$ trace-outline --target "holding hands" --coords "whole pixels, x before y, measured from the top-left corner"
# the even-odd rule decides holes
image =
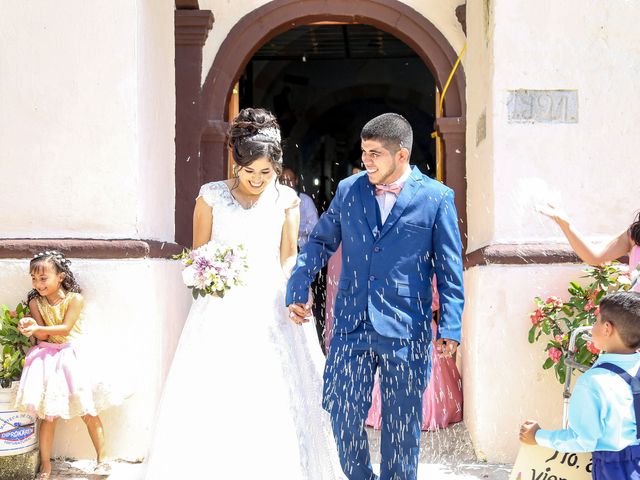
[[[305,304],[301,303],[293,303],[288,306],[289,312],[289,318],[295,323],[299,325],[306,323],[308,323],[312,315],[311,312],[311,304],[309,303]]]

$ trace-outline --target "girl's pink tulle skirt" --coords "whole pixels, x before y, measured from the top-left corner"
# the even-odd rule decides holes
[[[119,404],[126,396],[117,392],[112,383],[107,381],[97,364],[81,345],[69,342],[61,344],[40,342],[28,352],[16,397],[15,408],[22,411],[27,411],[43,419],[51,420],[55,418],[67,419],[78,416],[87,415],[95,416],[101,411],[113,405]]]

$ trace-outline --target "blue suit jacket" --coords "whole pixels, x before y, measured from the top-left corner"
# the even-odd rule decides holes
[[[286,303],[307,303],[308,289],[315,275],[326,263],[342,241],[342,267],[335,304],[334,319],[334,333],[347,333],[353,331],[367,316],[378,333],[386,337],[419,340],[431,339],[432,297],[431,282],[435,272],[440,297],[441,317],[438,328],[438,337],[460,341],[461,317],[464,302],[463,293],[461,243],[453,190],[423,174],[414,167],[384,225],[380,229],[374,188],[364,172],[341,181],[330,207],[321,217],[300,254],[288,284]]]

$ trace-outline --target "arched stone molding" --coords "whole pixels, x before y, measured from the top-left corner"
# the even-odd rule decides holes
[[[224,134],[227,128],[228,100],[233,88],[253,54],[269,39],[296,26],[321,21],[341,21],[368,24],[394,35],[414,50],[433,74],[437,85],[442,90],[457,58],[457,54],[441,32],[426,18],[404,3],[394,0],[274,0],[245,15],[231,30],[220,47],[204,82],[201,99],[202,124],[200,132],[193,132],[200,140],[200,156],[189,160],[197,163],[189,168],[199,170],[201,182],[225,178],[226,172],[226,162]],[[459,214],[463,240],[466,245],[466,188],[464,154],[464,135],[460,136],[458,132],[459,126],[463,125],[466,108],[465,93],[465,76],[463,68],[459,67],[448,90],[444,108],[444,115],[449,120],[440,122],[440,129],[447,154],[454,152],[457,157],[455,167],[449,164],[449,158],[443,158],[447,174],[446,183],[456,191],[456,204]],[[193,204],[193,192],[197,185],[185,185],[197,178],[193,174],[187,182],[181,178],[180,163],[176,162],[176,239],[178,243],[189,244],[191,240],[191,209],[185,208],[189,201]],[[452,123],[456,131],[449,135],[447,129]],[[447,142],[455,139],[455,146],[448,148]]]

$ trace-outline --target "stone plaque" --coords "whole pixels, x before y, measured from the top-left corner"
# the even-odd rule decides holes
[[[509,123],[578,123],[578,99],[577,90],[515,90],[509,91],[508,106],[508,119]]]

